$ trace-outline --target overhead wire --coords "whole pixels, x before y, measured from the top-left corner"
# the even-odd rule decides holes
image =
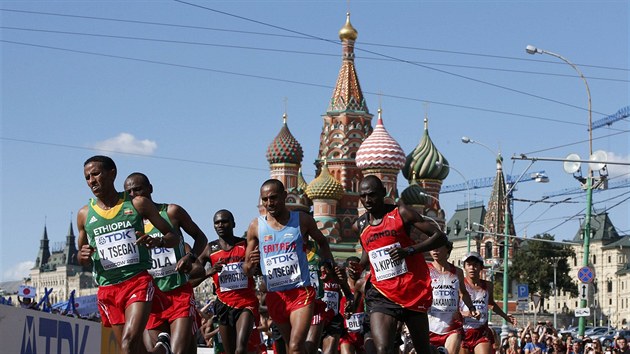
[[[127,60],[160,65],[205,71],[230,75],[260,79],[323,88],[331,89],[335,86],[273,77],[254,74],[249,74],[231,71],[215,69],[197,66],[165,62],[151,59],[145,59],[126,56],[86,51],[53,46],[0,39],[0,42],[33,47],[57,50],[61,51],[112,58]],[[572,125],[583,126],[584,124],[580,123],[517,113],[456,104],[426,99],[416,98],[399,95],[388,94],[380,92],[377,93],[364,90],[364,94],[369,94],[378,95],[385,97],[418,102],[428,103],[445,106],[498,114],[545,121]]]
[[[418,64],[408,60],[385,54],[361,48],[355,45],[354,50],[362,51],[368,53],[382,57],[392,59],[399,62],[408,64],[462,79],[482,84],[512,92],[535,98],[584,111],[590,111],[583,107],[564,102],[524,91],[493,83],[483,80],[459,74],[421,64]],[[246,21],[292,33],[306,36],[323,41],[339,45],[339,42],[280,26],[220,10],[181,0],[172,0],[172,1],[203,9],[209,11],[236,18]],[[591,109],[590,112],[605,116],[605,114]]]
[[[22,31],[83,36],[118,39],[133,40],[151,42],[205,46],[262,51],[282,53],[322,56],[338,58],[339,54],[324,53],[286,49],[279,49],[226,44],[212,43],[194,41],[174,40],[155,38],[103,34],[72,31],[65,31],[36,28],[5,26],[0,26],[0,29]],[[444,63],[417,61],[410,60],[411,63],[438,66],[504,72],[550,76],[567,77],[573,77],[575,75],[519,70],[487,67],[470,65],[450,64]],[[630,80],[624,79],[607,78],[587,76],[586,78],[590,80],[594,80],[620,82],[628,83]],[[365,60],[398,62],[397,60],[377,57],[368,57],[356,56],[357,59]]]
[[[136,20],[94,16],[78,15],[48,12],[27,10],[11,9],[4,9],[0,8],[0,11],[31,14],[72,18],[76,18],[93,20],[110,21],[139,24],[194,29],[247,34],[300,39],[316,40],[308,36],[280,34],[267,32],[249,31],[202,26],[178,24],[160,22]],[[412,50],[471,56],[532,62],[539,62],[557,65],[565,65],[556,61],[536,59],[525,59],[521,57],[513,57],[489,54],[440,49],[409,46],[370,42],[360,42],[364,45]],[[622,71],[630,71],[630,69],[580,63],[575,63],[581,67],[588,67],[600,69]],[[554,74],[561,76],[572,76],[563,74]]]

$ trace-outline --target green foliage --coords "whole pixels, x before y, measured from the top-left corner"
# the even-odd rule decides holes
[[[570,292],[572,295],[577,296],[577,285],[573,280],[569,274],[569,267],[568,260],[572,259],[575,255],[574,251],[568,246],[554,243],[535,241],[536,240],[554,240],[554,236],[547,234],[533,236],[532,240],[523,241],[517,251],[513,259],[509,275],[511,279],[516,281],[521,284],[525,283],[529,285],[530,294],[539,293],[545,298],[553,294],[553,257],[560,257],[558,264],[556,273],[558,292],[565,291]]]

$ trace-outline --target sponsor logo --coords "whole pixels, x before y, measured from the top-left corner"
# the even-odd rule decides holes
[[[98,219],[93,215],[89,221],[89,224],[93,223],[98,221]]]
[[[81,354],[86,353],[90,327],[86,325],[75,324],[61,320],[50,319],[42,317],[26,316],[26,319],[23,331],[20,354],[55,353]],[[36,347],[39,340],[40,348]]]

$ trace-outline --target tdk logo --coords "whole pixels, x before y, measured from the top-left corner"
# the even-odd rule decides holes
[[[21,349],[20,354],[59,354],[63,353],[76,354],[84,354],[88,340],[89,326],[85,325],[74,324],[61,320],[56,320],[44,318],[38,318],[39,324],[33,316],[26,316],[26,319],[23,332]]]

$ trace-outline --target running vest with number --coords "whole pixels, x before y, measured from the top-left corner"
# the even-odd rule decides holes
[[[160,290],[165,292],[173,290],[187,283],[189,276],[176,270],[177,263],[185,254],[184,242],[183,237],[180,237],[179,244],[174,248],[162,248],[158,247],[151,249],[152,266],[149,272],[154,278]],[[163,237],[163,234],[148,220],[144,220],[144,230],[146,234],[152,237]],[[168,204],[158,204],[160,216],[168,222],[171,227],[173,226],[167,213]]]
[[[458,328],[462,327],[461,316],[459,310],[459,302],[460,297],[459,292],[460,283],[454,266],[449,263],[445,272],[441,272],[434,267],[432,263],[428,263],[433,292],[433,300],[432,305],[428,313],[430,332],[438,334],[445,334]]]
[[[308,251],[307,256],[309,270],[310,282],[314,289],[316,294],[316,298],[320,299],[324,297],[324,292],[323,283],[321,279],[321,272],[320,265],[321,257],[317,253],[318,249],[318,245],[310,240],[308,241],[310,248]]]
[[[221,271],[213,275],[213,281],[216,287],[216,291],[218,299],[225,304],[231,307],[237,308],[258,307],[258,300],[256,296],[254,283],[253,279],[247,276],[243,269],[243,264],[245,260],[246,248],[247,244],[245,239],[241,238],[236,238],[238,240],[230,250],[226,251],[220,248],[219,239],[208,244],[211,252],[210,259],[211,266],[219,263],[224,264]]]
[[[426,313],[432,304],[431,281],[426,263],[421,254],[416,254],[409,256],[398,262],[394,262],[386,251],[398,247],[406,248],[414,243],[407,233],[397,207],[392,205],[392,210],[386,214],[379,225],[370,225],[366,220],[366,216],[362,216],[359,225],[362,229],[360,238],[363,249],[368,255],[370,266],[370,281],[375,288],[390,300],[410,310]]]
[[[331,281],[324,281],[324,296],[322,299],[326,304],[327,308],[333,311],[337,315],[340,311],[340,305],[342,297],[342,294],[340,286],[338,283]]]
[[[476,328],[480,328],[487,325],[488,319],[488,309],[489,295],[487,289],[486,282],[482,280],[478,289],[466,278],[465,283],[466,288],[470,295],[472,302],[476,309],[481,315],[478,320],[471,317],[464,317],[464,330]],[[460,305],[462,311],[469,311],[468,307],[462,301]]]
[[[89,245],[95,248],[92,258],[94,265],[95,281],[100,285],[109,285],[119,283],[138,274],[144,270],[151,269],[151,257],[148,248],[134,244],[137,240],[136,231],[143,232],[143,220],[134,207],[127,193],[122,192],[116,205],[109,210],[105,210],[99,207],[94,198],[90,199],[88,206],[88,211],[84,227],[87,235]]]
[[[356,305],[356,311],[347,319],[345,315],[346,297],[342,297],[340,305],[340,312],[345,320],[344,323],[344,327],[350,332],[361,332],[366,315],[364,311],[364,297],[360,292],[358,297],[355,297]],[[353,288],[351,286],[351,290],[355,296],[358,296],[356,292],[352,290]]]
[[[268,291],[283,291],[311,285],[310,280],[308,264],[306,257],[306,246],[300,228],[300,212],[296,211],[291,211],[289,220],[286,226],[279,230],[275,230],[269,226],[264,216],[258,217],[258,234],[260,246],[259,247],[261,258],[260,264],[264,279],[265,279]]]

